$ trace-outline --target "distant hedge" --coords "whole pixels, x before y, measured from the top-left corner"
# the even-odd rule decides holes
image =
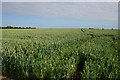
[[[0,29],[36,29],[36,27],[16,27],[9,26],[5,27],[0,27]]]

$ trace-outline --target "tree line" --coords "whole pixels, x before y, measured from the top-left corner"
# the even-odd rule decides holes
[[[0,29],[36,29],[36,27],[16,27],[9,26],[5,27],[0,27]]]

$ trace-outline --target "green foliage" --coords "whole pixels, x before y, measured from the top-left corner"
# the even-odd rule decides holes
[[[118,56],[118,35],[117,30],[102,30],[88,29],[84,30],[84,32],[79,29],[32,29],[26,30],[21,29],[17,30],[2,30],[3,37],[2,42],[2,66],[3,72],[4,74],[8,74],[15,77],[28,78],[43,78],[43,79],[47,78],[51,79],[53,78],[57,79],[66,78],[74,78],[78,76],[82,76],[82,78],[118,78],[119,76],[120,70]]]
[[[87,59],[85,63],[85,69],[83,71],[83,75],[82,73],[83,78],[107,78],[111,79],[109,78],[114,78],[118,79],[119,77],[119,71],[120,73],[119,67],[118,52],[118,48],[117,50],[118,44],[118,42],[117,37],[115,41],[111,39],[113,38],[109,37],[100,37],[102,38],[97,38],[87,43],[86,42],[86,46],[88,43],[91,47],[91,48],[87,48],[87,45],[85,48],[87,49],[82,50],[86,53],[86,54],[88,58]],[[97,44],[93,44],[96,42],[97,42]],[[93,47],[98,46],[95,48]],[[91,49],[92,47],[94,49]]]

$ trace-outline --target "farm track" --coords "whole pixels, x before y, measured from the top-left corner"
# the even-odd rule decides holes
[[[81,52],[83,51],[78,51],[79,55],[80,53],[79,58],[79,60],[76,66],[76,70],[74,71],[74,75],[73,75],[69,78],[75,80],[77,79],[82,80],[82,73],[85,66],[85,62],[87,59],[84,54],[84,53]],[[75,49],[73,48],[75,47],[84,45],[85,43],[93,40],[93,39],[103,37],[105,35],[99,36],[95,36],[90,34],[91,38],[87,40],[85,40],[81,42],[81,41],[76,43],[79,43],[76,45],[72,44],[68,46],[72,48],[73,49],[69,49],[71,50],[70,53],[72,51],[79,50],[79,47]],[[68,50],[67,47],[66,50]],[[93,36],[94,36],[94,37],[93,38]],[[81,55],[82,54],[82,57]],[[92,53],[92,55],[93,55],[93,54]],[[94,54],[94,56],[95,56],[95,55]],[[72,78],[73,77],[75,78]]]
[[[83,56],[79,56],[79,61],[77,62],[79,62],[76,67],[76,71],[75,71],[74,75],[71,76],[75,78],[70,78],[74,80],[77,79],[82,80],[82,73],[85,66],[85,61],[88,59],[86,58],[84,52],[83,54],[81,50],[79,53],[84,55]],[[87,34],[91,36],[91,39],[87,40],[85,40],[82,42],[78,42],[78,45],[68,45],[71,47],[75,47],[84,45],[86,42],[93,41],[93,39],[94,39],[107,36],[111,37],[113,40],[114,42],[115,38],[114,39],[113,35],[103,35],[105,34],[101,35],[96,35],[98,36],[91,34],[93,35],[89,34]],[[72,48],[71,51],[74,51],[74,48]],[[92,54],[90,55],[94,56],[96,55]],[[78,50],[79,50],[79,48],[75,49]]]

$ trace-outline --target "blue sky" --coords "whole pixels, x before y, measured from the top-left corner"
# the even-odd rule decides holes
[[[11,25],[14,26],[31,26],[39,28],[84,28],[82,27],[86,28],[90,27],[99,28],[117,28],[117,3],[99,3],[101,2],[96,3],[92,2],[93,3],[87,2],[84,3],[80,2],[65,2],[67,3],[61,2],[50,2],[52,3],[47,2],[41,3],[43,2],[36,2],[38,3],[33,2],[29,3],[31,2],[4,2],[2,8],[3,6],[2,16],[3,26]]]

